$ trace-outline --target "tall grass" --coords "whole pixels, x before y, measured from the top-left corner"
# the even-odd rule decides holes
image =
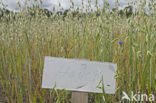
[[[156,15],[145,15],[143,8],[135,15],[134,13],[131,17],[122,16],[118,14],[119,11],[110,12],[104,11],[99,10],[101,16],[97,16],[96,13],[92,13],[92,15],[87,14],[85,18],[72,17],[70,11],[64,19],[62,15],[48,18],[46,16],[38,14],[34,17],[30,17],[30,15],[24,10],[20,11],[16,16],[17,20],[12,18],[7,21],[6,22],[6,18],[1,18],[0,23],[0,90],[0,94],[1,98],[3,97],[2,101],[5,101],[11,103],[70,103],[71,92],[62,90],[58,91],[54,89],[50,90],[42,89],[41,87],[42,79],[42,75],[44,60],[44,56],[49,56],[71,58],[84,58],[96,61],[110,62],[114,62],[118,64],[117,74],[115,77],[117,81],[116,84],[116,91],[115,95],[106,95],[105,98],[109,103],[114,103],[121,102],[122,90],[130,94],[132,90],[136,93],[140,92],[149,94],[151,93],[156,94],[156,25]],[[89,94],[89,99],[90,103],[94,102],[97,103],[101,103],[101,94]],[[34,11],[38,12],[38,9],[34,9]],[[120,41],[124,44],[119,44]]]

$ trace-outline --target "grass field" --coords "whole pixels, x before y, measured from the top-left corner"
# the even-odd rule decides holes
[[[84,58],[89,59],[94,61],[113,62],[118,64],[118,68],[116,76],[116,93],[113,95],[106,95],[105,98],[107,103],[121,103],[122,91],[124,91],[129,94],[133,91],[133,92],[138,93],[156,94],[156,14],[152,14],[146,15],[143,8],[139,7],[142,9],[136,14],[133,14],[129,17],[119,15],[119,11],[109,12],[107,10],[99,11],[100,15],[98,17],[95,12],[90,15],[85,15],[85,17],[78,18],[77,16],[73,17],[70,12],[63,19],[63,15],[58,15],[54,18],[38,14],[34,17],[32,17],[27,13],[23,10],[18,13],[15,18],[12,18],[11,13],[9,19],[6,17],[2,17],[0,20],[0,102],[17,103],[70,103],[71,92],[62,90],[60,91],[54,89],[48,90],[41,88],[42,78],[42,74],[44,62],[44,56],[49,56],[71,58]],[[90,103],[101,103],[101,94],[93,94],[89,94],[89,99]],[[154,12],[156,11],[154,4],[153,7]],[[39,10],[35,9],[36,13]]]

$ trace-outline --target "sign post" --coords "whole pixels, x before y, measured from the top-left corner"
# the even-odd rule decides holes
[[[72,92],[72,99],[71,103],[88,103],[88,93],[78,92]]]
[[[82,92],[72,92],[72,94],[71,103],[88,103],[88,93]],[[79,60],[90,61],[88,59],[76,59]]]
[[[101,84],[99,85],[100,80],[101,82],[101,78],[103,79],[105,92],[108,94],[114,94],[115,92],[115,84],[116,80],[114,79],[116,68],[117,70],[117,65],[113,63],[98,62],[94,61],[73,59],[69,59],[52,57],[45,57],[45,60],[43,73],[42,84],[42,88],[49,88],[49,89],[55,86],[55,89],[59,89],[60,90],[64,89],[67,90],[72,91],[72,103],[88,103],[88,93],[102,93],[102,91],[99,87],[98,89],[97,86],[101,87],[103,85]]]

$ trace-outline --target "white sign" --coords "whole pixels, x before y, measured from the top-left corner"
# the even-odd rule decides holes
[[[56,85],[55,89],[63,89],[73,91],[91,92],[96,93],[102,93],[102,91],[99,87],[98,89],[97,86],[99,83],[102,77],[103,77],[104,87],[106,93],[109,94],[114,94],[115,92],[115,86],[116,80],[114,79],[116,68],[117,70],[117,64],[100,62],[89,61],[73,59],[69,59],[52,57],[45,57],[45,62],[44,66],[42,84],[42,88],[53,88],[55,84]]]

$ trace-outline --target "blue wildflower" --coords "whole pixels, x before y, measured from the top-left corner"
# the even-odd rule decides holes
[[[124,43],[120,41],[119,44],[122,45]]]
[[[134,30],[132,30],[132,33],[135,34],[137,32]]]

